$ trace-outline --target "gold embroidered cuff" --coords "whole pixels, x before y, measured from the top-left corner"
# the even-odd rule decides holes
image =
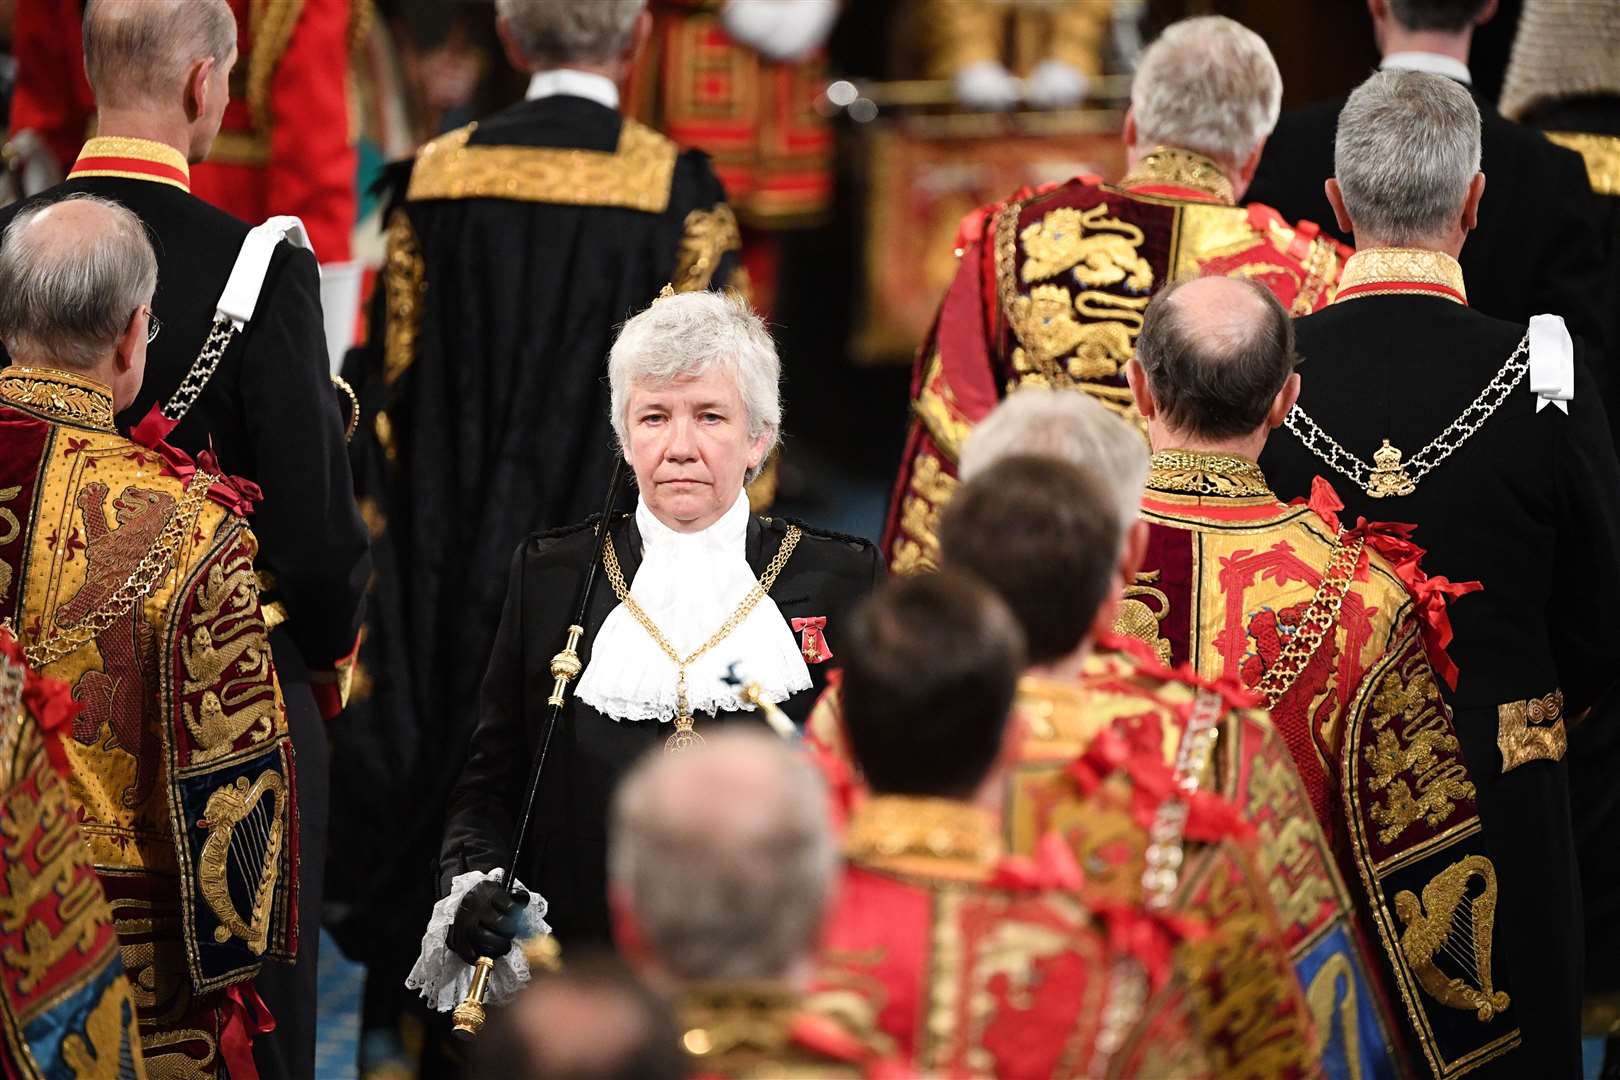
[[[1498,706],[1498,747],[1501,754],[1503,774],[1527,762],[1538,760],[1558,761],[1563,759],[1568,744],[1563,716],[1564,699],[1561,691],[1555,690],[1544,697],[1505,703]]]

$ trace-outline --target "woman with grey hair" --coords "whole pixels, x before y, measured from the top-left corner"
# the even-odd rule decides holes
[[[825,684],[844,612],[872,588],[881,573],[878,551],[867,541],[751,513],[744,483],[758,472],[780,437],[779,360],[763,322],[737,296],[700,292],[662,298],[624,324],[608,361],[613,429],[637,487],[636,510],[612,516],[578,651],[584,670],[552,736],[517,879],[545,897],[536,906],[565,947],[610,942],[605,850],[610,797],[623,774],[647,751],[685,749],[721,726],[761,722],[726,678],[732,668],[800,725]],[[596,519],[528,538],[514,555],[506,603],[483,690],[479,721],[450,807],[441,857],[441,902],[424,943],[423,972],[432,967],[425,951],[450,949],[466,961],[507,955],[521,912],[487,875],[506,866],[530,767],[545,732],[551,659],[565,643],[581,583],[596,550]],[[444,987],[420,979],[430,997]]]

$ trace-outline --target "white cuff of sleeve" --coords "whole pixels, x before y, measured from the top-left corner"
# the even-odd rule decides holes
[[[453,878],[450,893],[435,905],[422,940],[421,951],[406,981],[407,988],[418,990],[430,1007],[439,1012],[450,1012],[465,998],[471,986],[473,968],[448,947],[447,936],[463,898],[475,886],[485,880],[503,880],[504,870],[470,871]],[[510,1000],[531,978],[522,948],[515,943],[504,956],[497,959],[489,981],[486,1002],[498,1005]],[[530,892],[530,900],[522,912],[517,942],[551,933],[543,918],[547,908],[546,901],[538,893]]]

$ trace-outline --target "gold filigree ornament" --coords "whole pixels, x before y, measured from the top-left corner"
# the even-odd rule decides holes
[[[1160,628],[1170,609],[1170,599],[1164,591],[1152,586],[1161,578],[1161,570],[1136,574],[1135,583],[1126,587],[1117,611],[1114,627],[1115,632],[1138,639],[1153,649],[1163,664],[1170,665],[1172,657],[1172,642],[1159,634]],[[1149,600],[1156,602],[1157,609],[1150,605]]]
[[[1503,774],[1532,760],[1562,761],[1567,749],[1567,735],[1563,717],[1564,698],[1562,692],[1556,691],[1543,697],[1506,703],[1498,706],[1498,747],[1502,757]]]
[[[198,861],[199,892],[219,922],[213,933],[215,941],[222,944],[234,936],[243,939],[252,953],[262,955],[267,948],[270,919],[282,848],[286,788],[283,776],[269,769],[250,784],[245,776],[211,793],[205,805],[204,817],[197,824],[208,831]],[[250,912],[244,916],[237,908],[230,888],[234,882],[251,903]]]
[[[780,548],[736,609],[710,637],[685,657],[681,656],[667,637],[632,597],[619,564],[611,536],[603,536],[603,564],[613,590],[619,601],[677,668],[675,731],[666,740],[665,751],[672,753],[701,746],[705,740],[694,729],[695,720],[689,709],[686,680],[687,667],[734,632],[769,591],[800,540],[803,532],[796,526],[789,526]]]
[[[1373,454],[1373,467],[1368,476],[1367,493],[1374,498],[1410,495],[1415,489],[1415,484],[1402,462],[1402,451],[1393,445],[1388,438],[1383,438],[1381,447]]]
[[[1150,460],[1150,469],[1147,486],[1153,490],[1201,495],[1274,497],[1258,464],[1248,459],[1236,455],[1175,449],[1155,451]]]
[[[49,419],[108,432],[114,429],[113,397],[109,388],[98,382],[63,370],[14,365],[0,372],[0,400],[23,406]]]
[[[1395,911],[1405,926],[1399,944],[1422,988],[1441,1005],[1464,1011],[1473,1010],[1480,1022],[1488,1022],[1511,1003],[1508,993],[1494,990],[1491,969],[1492,939],[1497,897],[1497,877],[1492,863],[1482,855],[1470,855],[1437,874],[1423,889],[1421,903],[1413,892],[1404,889],[1395,896]],[[1436,963],[1442,957],[1459,972],[1450,974]]]

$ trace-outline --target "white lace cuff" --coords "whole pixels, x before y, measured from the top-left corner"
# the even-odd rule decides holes
[[[471,986],[473,968],[448,947],[447,936],[463,898],[475,886],[485,880],[502,881],[504,870],[470,871],[454,877],[449,894],[435,905],[423,937],[419,956],[406,980],[407,988],[419,990],[431,1008],[440,1012],[450,1012],[465,997]],[[531,979],[521,946],[515,946],[496,961],[489,983],[486,1002],[499,1005],[509,1000]],[[520,918],[517,942],[551,933],[543,918],[547,908],[546,899],[532,891]]]

